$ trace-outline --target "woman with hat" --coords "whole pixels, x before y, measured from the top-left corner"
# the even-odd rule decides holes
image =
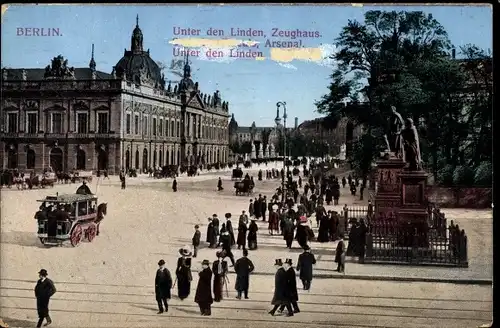
[[[293,267],[292,259],[286,259],[285,263],[283,266],[283,268],[286,272],[287,281],[286,279],[288,301],[289,301],[293,309],[293,313],[299,313],[300,311],[298,305],[298,293],[296,281],[296,275],[295,271]],[[279,312],[282,312],[286,306],[286,304],[282,304],[280,307]],[[290,311],[289,307],[287,310]]]
[[[214,276],[213,286],[214,300],[216,302],[220,302],[223,298],[223,288],[226,281],[226,275],[228,271],[228,265],[224,258],[226,255],[224,251],[216,251],[217,260],[213,262],[212,269]]]
[[[164,312],[168,312],[168,301],[171,297],[172,279],[170,272],[165,266],[165,262],[162,258],[158,263],[159,268],[157,271],[155,281],[155,294],[158,305],[159,310],[158,315]]]
[[[235,245],[236,241],[235,239],[234,232],[232,225],[231,217],[231,213],[227,213],[225,214],[226,222],[226,229],[229,233],[231,237],[231,244],[232,246]]]
[[[212,272],[209,266],[210,262],[207,260],[203,260],[202,265],[202,270],[199,274],[199,279],[198,283],[195,297],[195,301],[199,306],[201,315],[207,316],[211,316],[211,305],[213,302],[211,287]]]
[[[269,222],[268,226],[269,234],[273,235],[275,230],[279,235],[279,216],[277,212],[278,206],[273,204],[270,212],[269,215]]]
[[[245,222],[241,220],[239,221],[238,230],[237,241],[238,249],[240,249],[242,247],[244,249],[246,248],[247,232],[248,228]]]
[[[181,256],[178,259],[176,273],[177,284],[178,290],[178,297],[182,300],[189,296],[191,287],[192,276],[191,271],[191,252],[188,246],[186,246],[178,250]]]
[[[53,323],[49,315],[49,301],[51,297],[55,294],[56,290],[55,286],[51,279],[47,278],[48,272],[44,269],[39,270],[39,279],[34,289],[37,300],[37,307],[38,315],[39,319],[36,327],[39,328],[42,326],[44,319],[46,319],[46,325]]]
[[[251,220],[251,222],[248,229],[248,246],[249,250],[253,250],[257,249],[257,235],[258,227],[256,223],[257,219],[258,218],[254,217]]]
[[[209,217],[208,219],[209,223],[207,229],[207,233],[206,242],[209,243],[209,248],[215,248],[215,247],[217,243],[217,234],[215,230],[214,224],[212,218]]]

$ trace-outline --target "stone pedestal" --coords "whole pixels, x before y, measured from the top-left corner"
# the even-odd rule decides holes
[[[386,158],[377,161],[377,171],[376,175],[377,187],[377,191],[374,198],[375,211],[373,221],[396,221],[401,203],[401,184],[400,175],[406,163],[401,159],[397,158],[391,154],[387,154]]]
[[[428,227],[428,208],[426,190],[426,186],[428,174],[423,171],[403,171],[399,174],[401,181],[401,205],[399,211],[398,219],[401,226],[404,230],[407,230],[408,234],[415,236],[412,242],[413,245],[404,245],[408,246],[428,247],[428,241],[427,237]],[[410,241],[399,241],[403,244],[408,244]]]

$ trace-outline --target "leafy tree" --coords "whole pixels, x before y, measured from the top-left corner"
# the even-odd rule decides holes
[[[444,27],[429,14],[418,11],[413,12],[377,11],[366,11],[364,22],[349,20],[336,40],[341,51],[332,56],[339,63],[332,73],[328,93],[316,102],[317,110],[328,117],[325,123],[335,127],[340,119],[346,117],[358,125],[362,125],[371,137],[363,138],[355,146],[351,157],[352,165],[360,169],[367,168],[368,159],[374,156],[380,137],[387,132],[387,121],[390,105],[395,105],[402,116],[412,117],[420,132],[422,158],[435,175],[446,165],[465,165],[473,167],[483,161],[491,159],[491,120],[492,96],[491,65],[491,56],[477,47],[469,45],[460,49],[465,60],[456,60],[448,55],[451,46]],[[367,99],[362,104],[359,98]]]
[[[250,141],[246,141],[242,143],[240,147],[240,153],[244,154],[249,153],[251,153],[252,149],[252,143]]]

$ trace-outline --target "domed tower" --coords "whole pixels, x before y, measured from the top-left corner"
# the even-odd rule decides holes
[[[113,68],[113,73],[119,78],[125,79],[139,85],[144,85],[164,90],[165,84],[164,76],[161,74],[161,70],[154,60],[150,56],[149,49],[144,52],[143,45],[143,34],[139,26],[139,18],[137,15],[136,20],[136,25],[132,33],[131,40],[131,51],[124,49],[124,55]]]
[[[192,81],[191,76],[191,68],[189,64],[189,54],[187,54],[185,58],[185,61],[183,73],[183,77],[179,84],[179,92],[190,93],[190,92],[195,90],[195,83]]]

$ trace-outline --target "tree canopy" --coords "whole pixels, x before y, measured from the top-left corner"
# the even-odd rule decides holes
[[[459,50],[460,59],[454,58],[455,49],[449,41],[446,30],[432,15],[419,11],[374,11],[365,12],[364,22],[349,20],[336,40],[339,51],[333,56],[337,64],[331,75],[331,82],[325,95],[316,102],[317,110],[329,118],[328,122],[334,127],[341,118],[346,117],[359,125],[363,125],[369,136],[358,140],[359,145],[353,145],[349,160],[363,174],[367,174],[375,155],[382,143],[378,140],[386,130],[390,106],[394,105],[402,116],[412,118],[419,130],[422,156],[425,167],[439,178],[438,172],[449,164],[453,168],[465,166],[475,170],[481,163],[491,161],[492,153],[492,89],[491,54],[473,45],[462,46]]]

